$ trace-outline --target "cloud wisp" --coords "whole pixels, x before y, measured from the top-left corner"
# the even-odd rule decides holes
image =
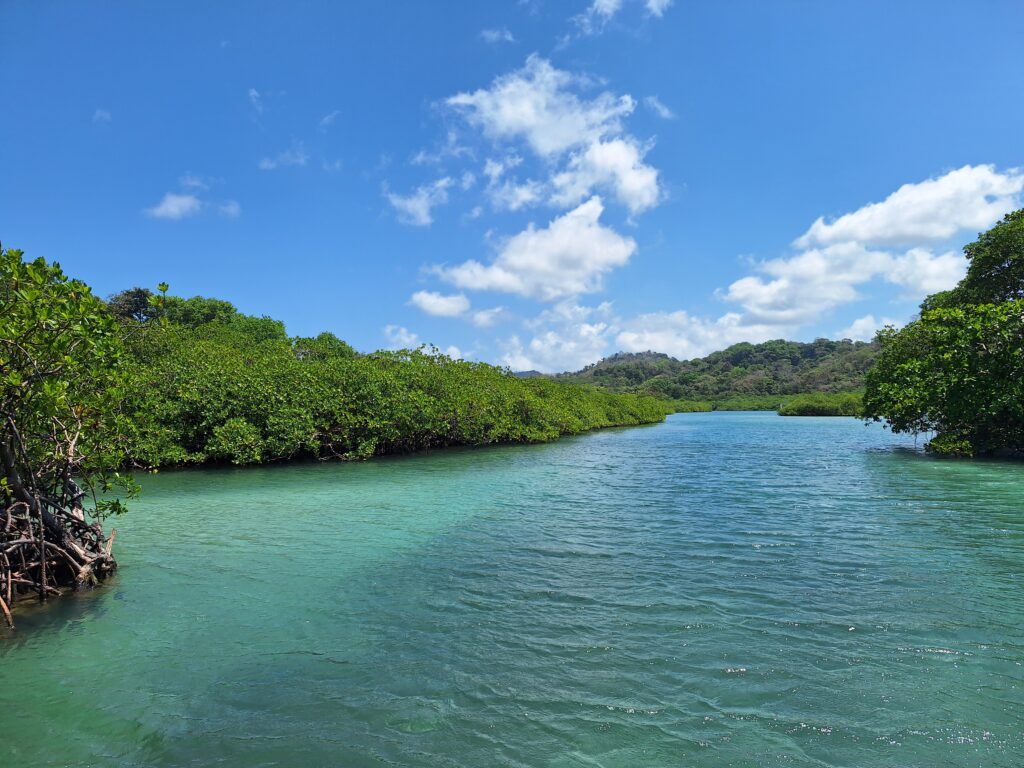
[[[277,170],[275,169],[290,167],[305,167],[309,161],[309,156],[305,149],[303,144],[299,142],[290,149],[282,152],[274,156],[262,158],[258,163],[258,168],[264,171]]]
[[[421,186],[408,195],[402,195],[390,192],[384,192],[388,201],[396,211],[400,222],[414,226],[425,227],[433,224],[433,217],[432,212],[435,207],[446,204],[449,199],[449,189],[453,186],[454,182],[451,177],[443,177],[431,183]]]

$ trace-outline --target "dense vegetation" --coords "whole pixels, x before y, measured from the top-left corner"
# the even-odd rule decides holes
[[[931,451],[951,455],[1024,454],[1024,209],[1010,214],[963,250],[969,262],[967,274],[954,289],[928,297],[922,304],[920,318],[900,330],[886,329],[877,336],[882,349],[876,367],[869,373],[864,403],[866,417],[886,421],[895,432],[937,433],[927,446]]]
[[[865,375],[877,356],[878,344],[819,339],[811,343],[776,340],[758,344],[741,343],[702,358],[681,361],[659,352],[619,353],[574,373],[560,375],[559,380],[586,383],[595,383],[617,392],[637,392],[675,400],[704,401],[717,410],[776,410],[792,395],[814,393],[849,393],[863,388]]]
[[[777,412],[782,416],[839,416],[860,417],[862,413],[862,396],[857,393],[812,393],[793,396],[780,405]]]
[[[110,302],[125,324],[128,350],[133,360],[127,403],[136,430],[129,457],[140,465],[153,466],[221,461],[244,464],[305,457],[361,458],[447,446],[543,441],[602,427],[662,421],[667,407],[654,398],[610,393],[591,386],[569,385],[545,379],[520,379],[492,365],[454,360],[431,351],[417,350],[360,355],[329,332],[313,338],[289,338],[281,322],[239,314],[229,303],[210,299],[168,297],[143,315],[124,311],[126,293]]]

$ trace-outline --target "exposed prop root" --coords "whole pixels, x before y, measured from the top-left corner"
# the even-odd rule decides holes
[[[44,601],[52,596],[58,596],[65,590],[96,585],[114,571],[118,565],[110,553],[116,529],[106,538],[99,523],[86,523],[80,507],[73,503],[67,507],[37,496],[31,503],[19,501],[0,508],[0,613],[8,627],[14,627],[11,609],[16,600],[34,595]]]

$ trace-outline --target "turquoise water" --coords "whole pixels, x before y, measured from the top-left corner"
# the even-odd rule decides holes
[[[361,463],[173,473],[144,477],[145,495],[117,525],[121,572],[111,586],[21,614],[17,634],[0,635],[0,766],[794,766],[1022,766],[1024,750],[1024,466],[1005,463],[957,463],[926,458],[910,441],[847,419],[786,419],[767,414],[684,414],[652,427],[602,432],[549,445],[454,451]]]

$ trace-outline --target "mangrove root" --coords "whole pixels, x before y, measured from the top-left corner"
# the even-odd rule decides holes
[[[43,601],[66,590],[96,585],[114,571],[118,565],[110,553],[116,529],[106,538],[99,523],[87,523],[77,504],[62,505],[41,497],[33,497],[31,502],[17,501],[0,508],[0,615],[9,628],[14,626],[11,609],[17,599],[34,596]]]

